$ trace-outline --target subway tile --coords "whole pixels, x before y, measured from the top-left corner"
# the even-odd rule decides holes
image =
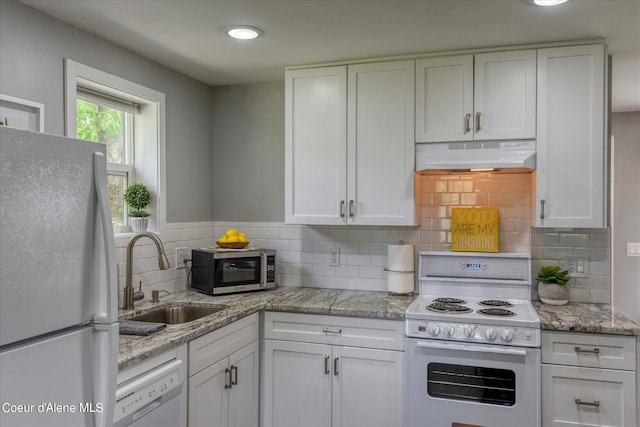
[[[589,246],[589,234],[571,234],[563,233],[559,235],[559,244],[562,246],[587,247]]]
[[[367,242],[371,241],[371,231],[367,229],[355,229],[353,230],[348,230],[347,235],[347,240],[357,242]]]
[[[604,261],[608,260],[607,251],[605,248],[576,248],[575,253],[576,256],[588,257],[590,261]]]

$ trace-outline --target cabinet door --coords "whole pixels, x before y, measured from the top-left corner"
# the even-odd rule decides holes
[[[229,393],[229,427],[258,427],[259,395],[259,342],[256,341],[229,356],[229,361],[233,383]]]
[[[334,347],[333,351],[334,363],[333,382],[333,427],[402,427],[403,412],[404,366],[404,353],[397,351],[379,350],[349,347]]]
[[[535,138],[536,134],[536,50],[527,50],[525,51],[501,52],[475,55],[474,94],[474,120],[475,140],[516,139]]]
[[[424,59],[416,61],[416,123],[415,138],[416,142],[469,141],[473,139],[472,125],[473,107],[473,54],[463,56],[456,56]]]
[[[331,346],[327,345],[280,341],[274,340],[265,340],[264,361],[265,370],[262,397],[264,414],[262,426],[267,427],[331,427]]]
[[[391,62],[354,65],[348,67],[348,112],[347,223],[366,225],[415,225],[414,185],[415,157],[414,130],[415,61],[395,61]]]
[[[228,367],[228,358],[224,358],[192,376],[188,380],[188,387],[189,391],[188,400],[188,425],[191,427],[224,427],[227,425],[228,410],[228,394],[225,386],[228,382],[228,375],[225,371]]]
[[[542,409],[543,427],[594,426],[608,426],[613,427],[636,426],[635,377],[635,372],[550,365],[542,364]]]
[[[538,123],[535,216],[531,221],[535,226],[546,227],[602,228],[606,226],[605,212],[607,207],[605,169],[606,159],[605,146],[605,53],[603,45],[578,46],[542,49],[538,53]]]
[[[285,222],[292,224],[344,224],[346,217],[340,215],[346,199],[346,67],[328,67],[315,69],[290,70],[285,73]]]

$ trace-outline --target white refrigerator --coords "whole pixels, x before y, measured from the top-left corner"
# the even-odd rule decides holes
[[[118,350],[117,295],[113,233],[106,189],[105,145],[0,126],[0,406],[0,427],[112,426]]]

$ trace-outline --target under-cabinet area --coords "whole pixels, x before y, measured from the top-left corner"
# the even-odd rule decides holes
[[[542,331],[542,427],[561,427],[581,425],[596,426],[637,426],[636,373],[636,340],[634,336],[603,335]]]
[[[403,425],[404,363],[404,342],[403,321],[398,321],[287,313],[266,312],[264,326],[264,350],[262,400],[262,427],[295,427],[299,426],[336,427],[364,426],[399,427]]]

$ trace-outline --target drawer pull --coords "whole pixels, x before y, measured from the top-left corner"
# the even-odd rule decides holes
[[[324,327],[323,330],[324,333],[332,333],[339,334],[343,331],[342,330],[341,328],[330,328]]]
[[[582,349],[581,347],[577,346],[575,348],[575,352],[578,353],[589,353],[597,355],[599,355],[600,350],[598,349],[600,348],[586,349]]]
[[[326,374],[330,374],[329,361],[330,356],[328,355],[324,355],[324,373]]]
[[[594,402],[588,402],[580,400],[582,399],[576,398],[575,401],[576,404],[581,405],[591,406],[598,407],[600,406],[600,402],[596,400],[592,401]]]

